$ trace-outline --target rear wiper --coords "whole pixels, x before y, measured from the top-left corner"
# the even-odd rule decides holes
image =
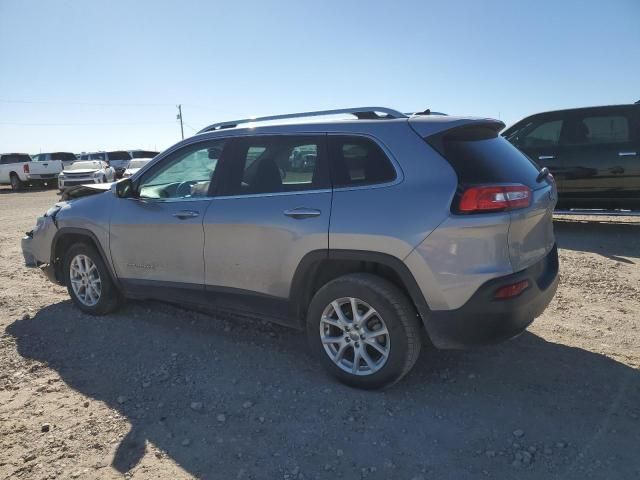
[[[537,177],[536,180],[539,183],[550,175],[550,172],[548,168],[547,167],[543,167],[539,172]]]

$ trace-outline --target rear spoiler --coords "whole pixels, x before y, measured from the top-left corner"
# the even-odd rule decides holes
[[[503,122],[493,119],[480,119],[458,118],[451,122],[440,122],[434,125],[425,125],[433,122],[413,122],[409,120],[411,127],[435,149],[442,154],[444,150],[443,142],[445,137],[453,139],[460,137],[463,133],[465,138],[478,140],[482,139],[495,138],[505,126]]]

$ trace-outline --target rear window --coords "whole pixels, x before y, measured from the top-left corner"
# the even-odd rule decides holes
[[[525,155],[491,128],[478,127],[459,128],[438,138],[426,140],[447,159],[456,172],[460,184],[464,185],[494,183],[518,183],[526,185],[533,189],[541,187],[536,180],[540,168]]]
[[[7,164],[25,162],[29,162],[31,161],[31,157],[27,154],[5,154],[1,156],[1,163],[3,164]]]
[[[60,152],[56,152],[58,153],[52,153],[51,156],[52,161],[53,160],[68,161],[73,161],[77,160],[75,155],[72,153]]]
[[[128,152],[124,151],[111,151],[113,152],[108,152],[108,157],[110,161],[113,160],[128,160],[132,159]]]
[[[134,159],[140,158],[145,159],[151,159],[158,155],[158,152],[150,151],[135,151],[131,152],[131,157]]]

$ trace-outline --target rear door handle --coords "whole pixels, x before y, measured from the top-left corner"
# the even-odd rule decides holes
[[[622,152],[618,152],[618,156],[624,157],[625,156],[634,156],[638,153],[634,151],[624,151]]]
[[[199,216],[199,212],[191,210],[185,210],[174,213],[173,216],[179,219],[183,219],[194,218]]]
[[[540,160],[546,160],[555,159],[555,155],[542,155],[537,158]]]
[[[321,210],[299,207],[301,208],[290,209],[283,211],[284,215],[296,219],[302,219],[307,218],[316,217],[321,215]]]

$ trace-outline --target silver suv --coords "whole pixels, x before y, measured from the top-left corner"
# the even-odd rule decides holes
[[[277,116],[215,124],[163,152],[135,175],[112,185],[77,186],[67,191],[63,200],[45,214],[21,242],[27,266],[40,266],[50,279],[66,286],[73,301],[81,311],[100,316],[116,309],[125,298],[162,300],[249,314],[305,330],[312,351],[332,374],[349,385],[376,389],[394,384],[412,368],[426,339],[437,348],[450,349],[505,340],[521,333],[549,305],[558,284],[558,259],[551,219],[557,192],[552,178],[497,133],[505,126],[500,121],[424,114],[408,115],[380,106]],[[303,122],[298,118],[349,113],[356,119]]]

